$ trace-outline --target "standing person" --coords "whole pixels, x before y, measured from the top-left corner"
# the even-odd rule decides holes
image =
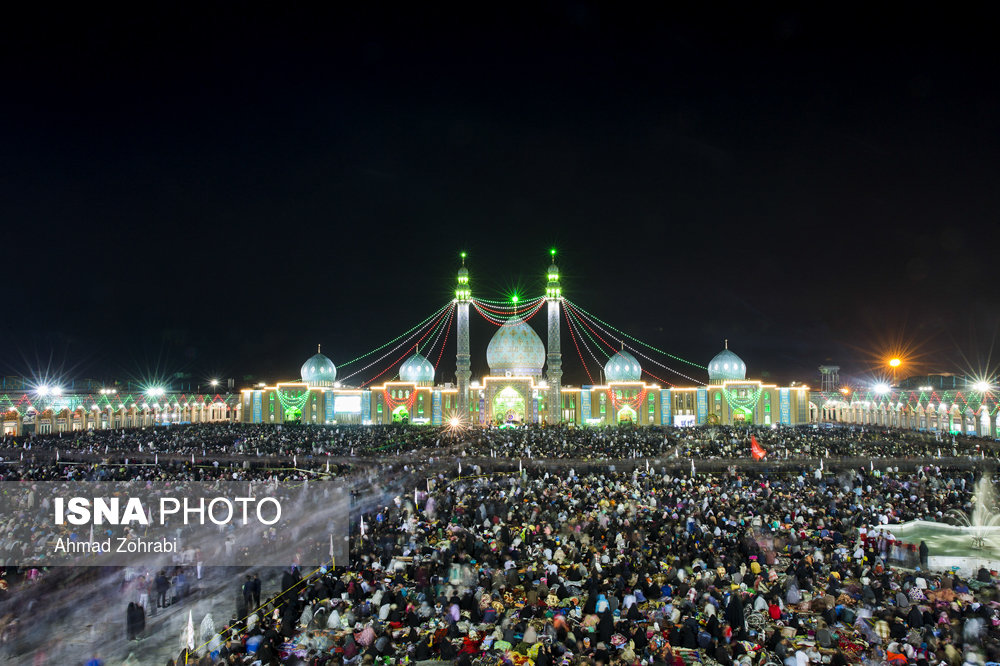
[[[248,613],[253,607],[253,593],[254,585],[252,577],[248,574],[245,578],[245,580],[242,586],[242,591],[244,604],[247,608]]]
[[[258,608],[260,604],[262,585],[258,575],[254,573],[252,582],[253,584],[252,588],[253,606],[254,609]]]
[[[134,602],[129,602],[126,612],[126,622],[127,640],[131,641],[136,639],[136,635],[135,608],[136,606]]]
[[[167,597],[167,593],[170,587],[170,582],[166,575],[165,570],[160,570],[157,575],[155,581],[155,586],[157,597],[157,608],[165,608],[168,606]]]
[[[149,587],[147,579],[145,575],[140,575],[137,580],[136,589],[137,594],[136,601],[137,605],[144,609],[144,610],[149,607]]]
[[[921,540],[919,547],[919,554],[920,564],[922,569],[926,570],[928,565],[928,558],[929,550],[924,540]]]

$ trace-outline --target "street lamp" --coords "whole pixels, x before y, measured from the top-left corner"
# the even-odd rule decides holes
[[[885,384],[879,384],[875,386],[875,392],[881,395],[887,394],[890,390],[890,387]]]
[[[983,393],[989,393],[992,389],[990,383],[982,380],[976,382],[973,386],[974,390]]]
[[[896,373],[897,369],[901,366],[902,361],[898,357],[894,357],[888,361],[888,364],[892,369],[893,386],[897,383],[897,378]]]

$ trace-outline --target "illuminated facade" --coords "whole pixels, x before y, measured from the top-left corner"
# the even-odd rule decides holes
[[[707,384],[668,388],[643,380],[644,371],[636,357],[623,349],[608,358],[601,382],[577,387],[562,385],[561,310],[568,304],[563,298],[558,269],[554,262],[548,269],[545,295],[521,307],[494,306],[493,310],[474,299],[463,254],[463,266],[459,269],[453,305],[457,331],[455,383],[435,384],[435,366],[418,353],[401,362],[397,380],[357,388],[339,384],[333,361],[318,353],[303,364],[299,381],[243,390],[239,412],[244,423],[280,423],[286,421],[321,424],[387,424],[395,422],[436,425],[460,423],[473,426],[563,423],[584,426],[631,424],[642,426],[689,426],[707,424],[799,425],[810,421],[808,387],[783,387],[746,379],[746,363],[726,347],[709,362]],[[469,331],[470,305],[499,327],[487,346],[488,376],[472,379]],[[547,347],[526,320],[544,308],[547,313]]]
[[[197,423],[240,421],[240,396],[236,394],[189,394],[162,391],[155,395],[141,392],[131,393],[112,391],[67,391],[42,396],[30,389],[0,394],[0,416],[2,420],[2,431],[5,436],[20,436],[33,433],[42,434],[96,430],[119,429]]]
[[[960,433],[997,438],[1000,405],[997,392],[990,387],[967,386],[963,389],[942,389],[929,386],[912,389],[891,388],[884,386],[877,389],[854,391],[845,388],[840,391],[819,391],[810,393],[810,420],[817,422],[852,424],[876,427],[888,427],[944,433]]]

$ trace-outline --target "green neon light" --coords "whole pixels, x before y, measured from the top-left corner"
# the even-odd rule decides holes
[[[287,417],[297,412],[301,415],[301,409],[305,406],[309,399],[310,394],[309,390],[305,390],[294,393],[290,392],[286,393],[279,388],[276,391],[279,401]]]
[[[740,409],[749,412],[753,411],[762,393],[761,387],[757,385],[749,385],[746,389],[751,393],[748,396],[741,398],[738,393],[738,389],[727,387],[722,391],[731,409]]]
[[[510,304],[511,300],[495,300],[485,299],[477,297],[473,300],[483,303],[494,305],[508,309],[512,309]],[[528,305],[536,303],[539,301],[544,299],[545,297],[539,296],[524,302],[526,304],[518,309],[522,309]]]

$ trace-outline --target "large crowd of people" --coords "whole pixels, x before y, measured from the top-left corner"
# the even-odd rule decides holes
[[[69,456],[75,453],[142,456],[142,460],[154,455],[193,456],[198,459],[221,456],[318,458],[355,456],[374,457],[419,453],[431,456],[449,447],[469,456],[526,458],[611,460],[631,458],[690,457],[701,459],[743,459],[749,457],[752,436],[775,458],[821,457],[885,457],[898,458],[969,455],[979,456],[990,451],[994,443],[988,438],[855,425],[834,427],[807,426],[797,427],[710,426],[686,428],[638,427],[579,428],[532,426],[516,428],[410,427],[398,424],[379,426],[334,426],[299,424],[269,425],[224,422],[125,430],[90,430],[26,437],[0,436],[0,451],[23,453],[34,449],[57,450]]]
[[[948,521],[955,511],[972,512],[974,482],[996,471],[996,454],[987,440],[860,428],[526,429],[456,431],[452,429],[268,427],[227,424],[86,436],[33,438],[27,460],[14,459],[0,468],[2,480],[102,479],[274,479],[296,481],[327,474],[348,484],[355,497],[349,563],[331,562],[317,569],[290,568],[263,586],[253,570],[232,573],[237,591],[231,617],[173,660],[175,664],[372,664],[423,663],[568,665],[573,664],[713,664],[750,666],[866,663],[971,666],[1000,662],[1000,611],[996,572],[940,570],[924,543],[903,544],[893,536],[893,526],[911,520]],[[144,638],[145,616],[173,600],[184,603],[177,586],[201,578],[202,572],[175,566],[161,571],[129,572],[123,585],[121,632],[108,634],[109,649],[126,640],[126,663],[153,663],[151,639]],[[7,616],[23,611],[52,573],[8,566]],[[82,463],[32,459],[31,454],[53,447],[101,451],[106,442],[110,461]],[[144,451],[196,453],[197,462],[122,463],[142,445]],[[250,462],[211,461],[212,454],[247,453],[258,448],[272,455],[299,456],[295,467],[247,456]],[[8,520],[0,532],[0,551],[24,536]],[[760,465],[748,466],[751,436],[770,453]],[[594,461],[653,457],[663,464],[624,466]],[[724,460],[709,471],[687,470],[688,461]],[[863,456],[887,460],[881,465],[836,464]],[[326,467],[326,455],[352,455],[359,459]],[[420,460],[392,457],[397,452],[421,451]],[[383,452],[380,466],[361,459]],[[787,464],[766,467],[775,456]]]

